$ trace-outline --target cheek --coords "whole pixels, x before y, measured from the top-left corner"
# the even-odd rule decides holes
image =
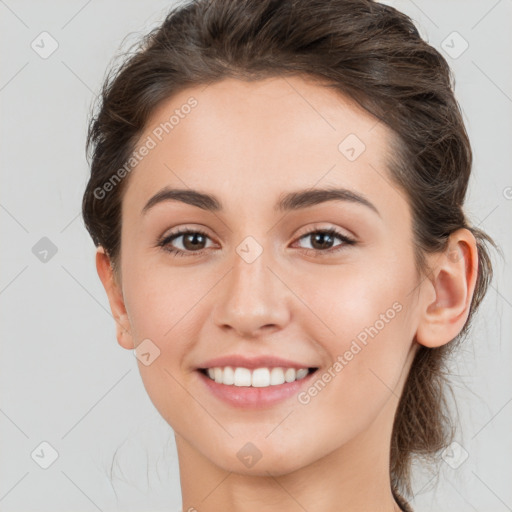
[[[399,308],[395,303],[403,304],[408,292],[412,289],[409,273],[403,266],[386,264],[382,260],[380,264],[356,264],[322,269],[318,272],[303,273],[295,277],[295,289],[298,295],[305,298],[305,302],[312,314],[306,316],[312,323],[316,317],[319,333],[326,332],[325,338],[339,339],[340,347],[376,323],[379,331],[387,329]]]
[[[165,346],[167,340],[171,340],[182,327],[194,314],[194,310],[200,301],[205,292],[205,282],[197,278],[197,272],[191,267],[174,267],[161,265],[137,264],[137,258],[126,262],[123,283],[125,302],[131,325],[138,339],[143,338],[153,338]]]
[[[197,329],[202,324],[198,316],[201,310],[200,301],[205,291],[201,281],[180,270],[153,266],[132,270],[125,281],[125,300],[133,335],[136,339],[136,344],[152,342],[148,345],[151,359],[150,364],[145,364],[142,356],[138,361],[138,367],[146,392],[160,414],[172,425],[180,425],[180,416],[190,403],[190,396],[183,387],[185,382],[182,371],[188,361],[188,356],[198,335],[190,330]]]
[[[356,410],[373,415],[392,394],[393,390],[398,383],[412,342],[413,332],[410,314],[410,293],[414,286],[414,270],[402,262],[381,261],[382,265],[340,268],[339,276],[332,272],[328,279],[321,279],[312,275],[301,280],[301,296],[308,297],[308,305],[315,314],[308,315],[301,327],[328,352],[331,365],[323,381],[332,389],[334,394],[328,392],[319,399],[319,404],[325,400],[324,406],[336,401],[339,405],[334,414],[342,417]],[[358,421],[365,421],[361,414]],[[321,381],[318,387],[324,389]]]

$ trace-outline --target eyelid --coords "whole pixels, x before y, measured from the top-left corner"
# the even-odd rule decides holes
[[[356,235],[350,231],[346,229],[341,228],[332,224],[327,223],[326,222],[327,226],[323,225],[320,221],[320,223],[314,223],[311,227],[305,228],[305,231],[298,235],[297,234],[297,238],[301,237],[308,234],[319,231],[335,231],[340,235],[347,238],[352,240],[357,241]]]
[[[162,240],[179,234],[183,234],[188,232],[201,233],[207,236],[212,239],[215,238],[210,234],[210,230],[204,226],[200,224],[192,225],[184,224],[177,227],[170,228],[166,229],[162,235],[158,237],[158,240]]]

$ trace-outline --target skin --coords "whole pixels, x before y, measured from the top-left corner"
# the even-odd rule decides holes
[[[457,230],[450,238],[449,251],[427,256],[433,272],[426,278],[417,274],[413,258],[412,220],[406,194],[392,184],[386,167],[390,130],[348,99],[310,79],[296,76],[272,78],[250,83],[232,79],[188,89],[165,101],[152,114],[141,142],[192,95],[199,103],[131,172],[123,200],[120,267],[117,274],[101,246],[96,255],[97,271],[108,295],[120,346],[130,350],[149,338],[161,353],[149,366],[138,362],[144,385],[154,405],[176,434],[184,510],[213,511],[390,511],[399,510],[391,494],[389,471],[390,440],[394,415],[407,373],[419,344],[434,348],[452,340],[465,325],[476,280],[477,254],[475,239],[467,229]],[[307,405],[299,402],[296,396],[263,411],[239,410],[220,401],[203,387],[195,368],[208,359],[226,354],[273,354],[319,367],[318,374],[324,373],[364,328],[374,324],[396,302],[403,307]],[[349,201],[332,201],[283,214],[272,209],[283,192],[326,186],[344,187],[365,196],[379,210],[379,215],[366,206]],[[141,210],[152,196],[165,186],[195,189],[218,196],[225,208],[214,213],[176,201],[160,202],[142,216]],[[181,227],[200,228],[209,234],[198,256],[180,236],[171,244],[189,253],[179,258],[157,246],[157,240]],[[337,238],[315,254],[312,236],[302,236],[311,228],[333,229],[358,241],[326,256],[325,252],[344,243]],[[337,147],[351,132],[364,142],[366,150],[352,162]],[[249,264],[235,250],[247,236],[253,236],[264,252]],[[263,455],[250,469],[236,455],[250,440]]]

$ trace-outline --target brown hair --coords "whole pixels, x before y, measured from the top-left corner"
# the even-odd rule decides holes
[[[488,235],[469,224],[462,209],[472,165],[472,152],[459,107],[453,92],[454,80],[448,65],[440,53],[422,39],[410,18],[391,7],[368,0],[199,0],[185,3],[172,9],[162,24],[144,37],[133,53],[119,67],[112,67],[104,82],[98,111],[90,122],[87,143],[88,156],[92,148],[91,174],[83,199],[83,218],[95,244],[103,246],[116,269],[120,256],[121,203],[128,176],[120,181],[105,198],[96,193],[129,159],[150,115],[161,101],[190,86],[211,83],[230,77],[251,81],[273,76],[299,75],[312,77],[348,96],[391,129],[393,151],[389,166],[391,181],[406,192],[413,216],[416,263],[419,272],[428,275],[425,254],[446,250],[448,235],[460,228],[468,228],[476,238],[479,258],[477,283],[468,320],[459,335],[448,344],[437,348],[419,347],[397,409],[392,433],[390,471],[393,489],[411,495],[410,478],[412,456],[430,459],[451,442],[454,430],[446,399],[446,358],[466,334],[473,314],[482,300],[492,277],[492,266],[485,242],[497,246]]]

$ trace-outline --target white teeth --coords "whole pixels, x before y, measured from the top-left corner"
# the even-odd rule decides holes
[[[308,369],[298,369],[296,373],[296,379],[299,380],[305,377],[308,373]]]
[[[279,385],[284,383],[285,382],[285,378],[283,369],[277,367],[272,369],[270,372],[270,385]]]
[[[296,375],[296,370],[293,368],[287,368],[284,375],[285,377],[285,381],[289,383],[295,381]]]
[[[237,367],[234,372],[234,386],[251,386],[251,372],[249,369]],[[224,371],[220,368],[215,368],[221,371]]]
[[[233,385],[234,383],[234,370],[230,367],[225,367],[222,373],[222,382],[227,385]]]
[[[252,375],[251,385],[254,387],[266,387],[270,386],[270,371],[266,368],[260,368],[253,370]]]
[[[210,378],[216,382],[226,385],[261,387],[266,387],[288,383],[305,378],[310,371],[306,368],[297,370],[293,368],[282,368],[278,367],[270,368],[259,368],[252,370],[246,368],[240,367],[235,368],[228,366],[223,368],[219,367],[211,368],[207,368],[207,373]]]

